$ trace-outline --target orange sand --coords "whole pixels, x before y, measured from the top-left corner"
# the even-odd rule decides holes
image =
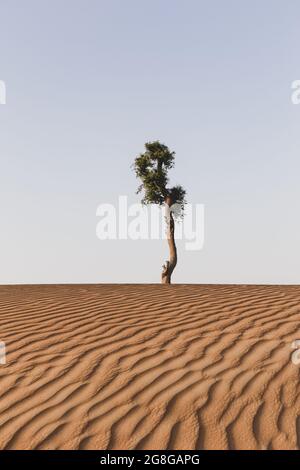
[[[0,286],[0,341],[6,341],[8,365],[0,365],[0,449],[300,449],[300,404],[299,367],[291,362],[291,343],[300,337],[300,286],[134,285],[84,285],[54,286]]]

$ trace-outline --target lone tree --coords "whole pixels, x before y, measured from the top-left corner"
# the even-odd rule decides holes
[[[137,177],[142,181],[136,193],[144,192],[144,196],[142,200],[142,204],[156,204],[161,205],[165,204],[166,210],[167,237],[169,248],[169,260],[164,264],[161,276],[161,282],[167,284],[171,284],[171,277],[177,263],[177,251],[175,241],[175,227],[174,218],[182,217],[185,202],[186,191],[179,185],[169,188],[168,186],[168,170],[174,167],[175,152],[171,152],[167,146],[157,141],[145,143],[146,151],[138,156],[135,160],[133,167]],[[181,213],[178,209],[182,209]]]

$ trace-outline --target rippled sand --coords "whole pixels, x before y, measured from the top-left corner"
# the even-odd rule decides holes
[[[300,392],[299,379],[300,365],[293,365],[291,343],[300,337],[300,286],[148,285],[84,285],[54,286],[0,286],[0,341],[6,341],[7,365],[0,365],[0,449],[300,449]]]

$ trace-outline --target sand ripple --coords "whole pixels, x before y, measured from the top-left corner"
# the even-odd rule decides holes
[[[291,343],[300,337],[300,287],[293,286],[125,285],[18,286],[0,287],[0,339],[7,345],[7,366],[0,365],[0,449],[300,449],[300,392],[299,379],[300,367],[291,362]]]

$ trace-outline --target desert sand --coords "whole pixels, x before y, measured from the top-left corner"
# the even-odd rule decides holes
[[[173,285],[54,285],[50,286],[0,286],[0,341],[6,341],[7,365],[0,365],[0,449],[300,449],[300,395],[299,376],[300,368],[291,361],[291,343],[300,337],[300,286]]]

